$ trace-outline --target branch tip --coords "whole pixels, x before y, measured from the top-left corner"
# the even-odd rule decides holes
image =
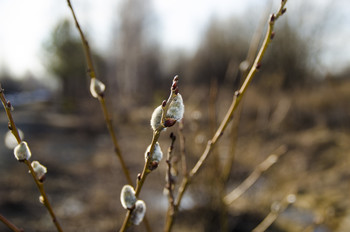
[[[167,101],[165,100],[163,100],[162,105],[162,107],[165,107],[167,103]]]

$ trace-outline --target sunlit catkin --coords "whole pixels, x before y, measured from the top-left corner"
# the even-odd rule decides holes
[[[47,172],[47,168],[41,164],[37,161],[33,161],[31,164],[32,167],[39,181],[41,181],[41,182],[45,180],[45,175]]]
[[[174,120],[178,121],[182,119],[184,114],[184,105],[183,100],[181,94],[178,93],[170,104],[168,109],[167,111],[166,118],[174,119]]]
[[[149,155],[150,162],[151,161],[153,161],[160,162],[163,156],[163,154],[160,146],[158,142],[155,143],[155,144],[153,153]],[[145,160],[147,160],[148,154],[150,151],[151,146],[150,144],[146,150],[145,155]]]
[[[159,106],[153,111],[150,122],[151,126],[154,131],[158,128],[159,128],[160,124],[161,124],[162,112],[162,107],[161,105]]]
[[[101,81],[96,78],[91,78],[90,86],[90,90],[91,94],[94,98],[97,98],[103,96],[105,90],[105,86]]]
[[[137,200],[135,204],[135,208],[133,210],[131,214],[130,221],[135,225],[139,225],[142,221],[145,215],[146,211],[146,204],[141,200]]]
[[[177,93],[177,94],[172,101],[169,106],[165,116],[164,126],[165,127],[169,127],[173,126],[176,122],[182,119],[184,114],[184,105],[183,100],[181,94]],[[153,111],[152,116],[150,122],[151,126],[154,131],[158,129],[161,125],[162,115],[162,105],[160,105]]]
[[[123,207],[123,208],[128,209],[132,209],[134,206],[137,199],[136,200],[135,192],[132,186],[128,185],[124,185],[121,191],[121,195],[120,197],[121,203]]]
[[[29,148],[27,143],[24,141],[23,141],[14,148],[14,152],[15,158],[19,161],[29,160],[31,156],[31,152]]]

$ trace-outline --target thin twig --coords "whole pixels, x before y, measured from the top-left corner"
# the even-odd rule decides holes
[[[111,138],[114,146],[114,151],[118,158],[122,168],[125,177],[129,185],[133,184],[130,174],[129,170],[126,165],[119,146],[113,126],[112,121],[105,102],[104,95],[98,97],[103,113],[106,124]],[[75,23],[80,35],[83,46],[88,67],[88,73],[91,79],[96,78],[96,73],[93,64],[91,51],[87,40],[85,37],[83,32],[79,24],[76,16],[70,1],[71,0],[67,0],[68,5],[72,13]],[[152,231],[149,223],[147,218],[145,217],[143,221],[148,232]]]
[[[1,221],[10,229],[15,232],[24,232],[24,230],[22,228],[20,229],[17,227],[3,216],[0,213],[0,221]]]
[[[174,147],[174,143],[176,139],[176,137],[172,132],[170,135],[171,140],[171,144],[168,149],[166,162],[167,166],[167,178],[166,188],[168,196],[168,201],[169,205],[168,208],[167,215],[170,215],[174,213],[174,195],[173,191],[174,187],[174,178],[171,171],[172,169],[172,154]]]
[[[237,187],[235,189],[225,196],[223,200],[224,200],[225,204],[230,205],[251,187],[264,172],[268,170],[271,166],[277,162],[281,155],[285,154],[287,150],[285,146],[281,146],[273,153],[266,158],[263,162],[259,164],[249,176]]]
[[[104,118],[114,146],[114,150],[120,162],[125,176],[127,180],[128,184],[132,185],[132,181],[128,168],[127,168],[118,143],[115,133],[113,129],[112,120],[110,119],[110,115],[106,106],[104,96],[99,96],[98,99],[100,103],[103,112]],[[68,5],[70,9],[76,26],[79,32],[81,39],[86,59],[88,67],[88,73],[91,79],[96,78],[96,74],[95,69],[93,65],[92,55],[91,52],[87,39],[86,39],[78,21],[70,0],[67,0]]]
[[[183,132],[184,124],[184,120],[181,120],[179,124],[179,137],[180,147],[181,161],[181,165],[183,176],[186,176],[187,174],[187,169],[186,154],[185,137]]]
[[[264,218],[262,222],[257,225],[252,231],[253,232],[263,232],[265,231],[275,222],[279,215],[285,211],[289,205],[293,204],[296,200],[296,196],[293,194],[288,194],[283,200],[279,202],[275,202],[271,205],[271,209],[268,215]]]
[[[41,194],[44,200],[44,204],[47,209],[49,212],[54,224],[59,232],[63,231],[57,219],[50,203],[47,196],[42,182],[40,182],[36,176],[34,171],[29,160],[24,160],[24,162],[27,166]],[[9,122],[9,128],[15,137],[18,143],[19,144],[22,140],[18,132],[18,130],[13,119],[11,111],[11,104],[10,102],[6,100],[3,89],[1,87],[1,83],[0,86],[0,98],[6,112]]]
[[[223,134],[228,124],[231,120],[235,111],[247,89],[250,83],[261,65],[261,61],[272,38],[271,38],[276,20],[286,11],[284,7],[287,1],[288,0],[282,0],[280,8],[276,14],[272,14],[269,20],[267,32],[265,38],[253,64],[244,82],[239,90],[235,92],[231,105],[219,127],[211,140],[209,140],[205,149],[200,158],[196,164],[189,173],[187,177],[183,178],[182,182],[179,188],[179,192],[177,198],[175,202],[175,210],[177,211],[180,204],[183,196],[187,188],[193,177],[197,174],[199,170],[218,141]],[[165,231],[170,231],[173,223],[165,223],[170,226],[166,228],[165,227]],[[169,219],[173,221],[173,218]]]

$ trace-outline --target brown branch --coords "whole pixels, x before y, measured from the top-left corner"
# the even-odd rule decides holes
[[[249,72],[246,77],[244,82],[239,90],[235,92],[232,102],[224,118],[212,139],[207,142],[207,145],[199,160],[189,173],[189,175],[183,178],[182,182],[179,188],[179,193],[177,198],[175,202],[175,210],[177,211],[181,202],[183,196],[188,186],[192,179],[198,172],[216,144],[220,138],[223,134],[228,124],[232,120],[233,114],[236,110],[241,100],[253,78],[261,65],[261,61],[265,53],[267,48],[271,41],[275,22],[285,11],[284,7],[287,1],[288,0],[282,0],[281,5],[277,13],[270,16],[268,23],[268,27],[266,35],[261,47]],[[170,231],[172,227],[173,222],[165,224],[170,225],[164,231]],[[173,217],[171,220],[173,221]]]
[[[288,194],[284,199],[279,202],[276,202],[272,203],[270,212],[269,213],[263,220],[263,221],[256,226],[252,231],[253,232],[263,232],[265,231],[275,222],[279,215],[285,211],[289,205],[293,204],[296,200],[296,196],[293,194]]]
[[[279,157],[287,152],[286,146],[282,146],[277,149],[275,153],[273,153],[267,157],[264,161],[257,166],[254,170],[241,184],[228,194],[225,196],[223,200],[224,200],[225,204],[229,205],[231,204],[250,188],[265,171],[266,171],[274,164],[278,161]]]
[[[11,230],[15,232],[24,232],[24,230],[22,228],[20,229],[17,227],[3,216],[0,213],[0,221],[1,221]]]
[[[167,164],[167,178],[166,188],[168,196],[168,202],[169,204],[167,213],[167,217],[171,217],[173,215],[174,211],[174,195],[173,191],[174,187],[174,177],[173,177],[171,172],[172,166],[172,154],[174,146],[174,143],[176,139],[176,136],[171,133],[170,136],[171,140],[171,144],[168,149],[166,162]]]
[[[153,154],[155,146],[156,142],[157,143],[161,133],[165,127],[164,123],[165,123],[166,114],[168,110],[170,105],[178,93],[178,89],[177,84],[178,80],[178,76],[175,76],[172,85],[170,89],[170,94],[168,100],[164,100],[162,104],[162,114],[160,123],[158,127],[153,131],[153,135],[149,151],[149,154]],[[149,168],[151,161],[152,160],[148,157],[147,157],[141,174],[138,175],[137,182],[135,190],[135,196],[138,197],[140,193],[144,183],[148,175],[151,171]],[[125,217],[123,224],[120,230],[120,232],[124,231],[131,225],[129,220],[132,212],[132,210],[128,210]]]
[[[38,178],[37,178],[29,160],[24,160],[24,162],[27,166],[40,192],[44,199],[44,204],[47,209],[49,212],[54,224],[59,232],[63,231],[57,219],[50,203],[47,196],[42,182],[40,182]],[[4,91],[1,87],[1,83],[0,85],[0,99],[3,105],[7,115],[9,121],[8,126],[10,130],[13,134],[17,140],[18,144],[21,143],[22,140],[18,132],[18,130],[14,121],[12,115],[11,111],[12,107],[10,102],[6,100],[4,93]]]

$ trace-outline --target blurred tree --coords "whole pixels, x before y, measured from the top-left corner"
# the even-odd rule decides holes
[[[112,82],[113,88],[119,91],[114,91],[119,97],[123,98],[123,102],[118,102],[119,106],[124,104],[124,110],[133,105],[141,104],[146,102],[152,100],[152,93],[160,78],[159,49],[155,36],[154,29],[150,26],[155,24],[154,15],[152,12],[152,5],[150,0],[125,0],[120,7],[120,21],[116,33],[116,65],[114,65],[115,71],[115,81]],[[146,98],[143,96],[151,96]]]
[[[45,62],[50,72],[61,81],[61,94],[63,106],[63,109],[70,111],[79,107],[78,102],[89,96],[87,89],[88,87],[88,80],[86,72],[86,67],[84,54],[80,39],[70,20],[66,19],[60,21],[54,29],[48,41],[44,45],[46,52]],[[103,63],[103,59],[94,54],[94,60],[97,65],[95,66],[99,66]]]
[[[292,89],[304,85],[308,80],[311,74],[309,64],[310,57],[309,56],[310,49],[309,48],[309,41],[305,40],[300,34],[300,32],[286,21],[284,24],[280,25],[278,29],[276,29],[277,32],[273,42],[270,47],[263,62],[262,74],[264,77],[260,79],[264,87],[272,86],[284,89]]]
[[[238,68],[239,63],[244,60],[248,49],[250,37],[247,31],[243,24],[239,20],[235,19],[228,20],[227,22],[223,22],[213,19],[209,25],[206,31],[202,42],[190,63],[187,70],[187,76],[198,85],[199,83],[208,85],[213,77],[217,78],[219,85],[224,81],[229,63],[234,64]]]

